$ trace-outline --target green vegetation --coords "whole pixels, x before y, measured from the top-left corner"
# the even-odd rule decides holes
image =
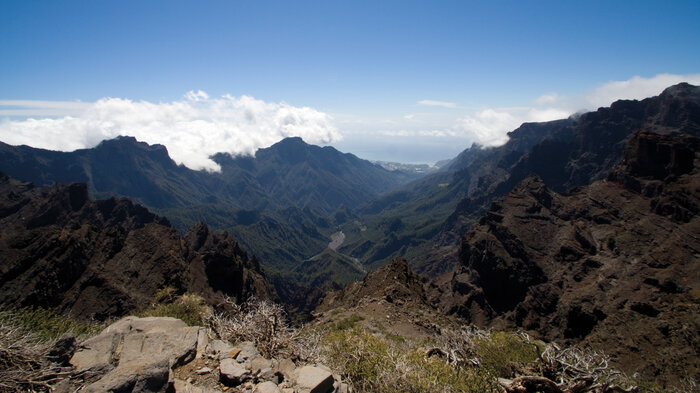
[[[612,251],[613,250],[615,250],[616,246],[616,241],[614,237],[612,236],[608,236],[605,242],[608,249]]]
[[[474,340],[476,356],[480,360],[482,365],[486,367],[499,377],[513,377],[516,370],[524,367],[538,360],[542,350],[539,346],[526,340],[521,336],[505,332],[494,332],[487,336],[477,338]]]
[[[326,357],[330,365],[341,372],[354,388],[358,392],[490,392],[499,392],[496,379],[483,368],[471,368],[465,365],[454,366],[440,358],[426,356],[425,351],[419,347],[416,341],[407,339],[399,340],[391,339],[380,334],[374,334],[362,328],[352,327],[353,328],[333,331],[325,337],[322,355]]]
[[[204,300],[201,296],[190,293],[186,293],[178,297],[172,297],[172,292],[167,286],[157,292],[156,299],[163,299],[152,308],[142,311],[139,316],[144,317],[171,317],[180,319],[191,326],[204,326],[206,318],[211,314],[211,308],[205,304]]]
[[[101,327],[99,324],[82,322],[76,320],[70,317],[62,316],[51,310],[38,307],[22,307],[24,308],[13,309],[7,308],[0,310],[0,323],[4,325],[11,325],[41,341],[49,341],[59,337],[66,332],[70,332],[77,336],[81,336],[90,335],[98,332]]]
[[[358,323],[364,319],[363,317],[353,312],[349,317],[339,320],[330,326],[331,331],[336,331],[347,330],[356,327]]]

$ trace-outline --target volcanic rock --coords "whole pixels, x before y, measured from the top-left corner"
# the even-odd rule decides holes
[[[688,376],[700,378],[700,362],[696,356],[700,351],[700,266],[700,216],[699,138],[688,135],[661,135],[641,130],[632,137],[621,162],[605,180],[561,194],[554,192],[537,176],[528,177],[503,198],[493,203],[489,211],[462,239],[460,255],[461,266],[432,287],[431,298],[447,312],[460,315],[477,324],[505,328],[519,327],[536,332],[547,340],[563,341],[569,344],[580,342],[613,356],[617,366],[630,373],[638,372],[645,377],[665,382],[675,382]]]
[[[57,309],[75,317],[100,320],[124,314],[150,305],[157,290],[170,285],[179,293],[190,291],[198,293],[214,304],[223,294],[241,300],[250,294],[265,298],[270,296],[271,290],[259,269],[259,265],[244,252],[230,235],[211,232],[204,223],[196,225],[183,239],[167,221],[125,198],[92,201],[85,185],[77,183],[38,188],[0,174],[0,253],[2,260],[0,267],[0,303],[16,306],[37,306]]]

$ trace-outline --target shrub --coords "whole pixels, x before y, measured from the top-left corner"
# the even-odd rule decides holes
[[[181,296],[176,298],[171,302],[158,304],[153,308],[142,312],[140,316],[165,317],[171,317],[180,319],[191,326],[204,326],[206,320],[211,313],[211,309],[206,305],[202,297],[198,295],[190,293],[186,293]]]
[[[614,237],[610,236],[609,235],[606,239],[606,245],[609,250],[615,250],[616,246],[616,241]]]
[[[357,325],[357,323],[363,320],[363,317],[355,313],[353,313],[348,317],[340,320],[331,325],[331,330],[345,330],[353,328]]]
[[[174,287],[170,286],[165,286],[157,291],[154,298],[157,303],[170,303],[174,302],[177,298],[177,291]]]
[[[327,363],[341,372],[357,392],[494,392],[498,390],[496,381],[485,369],[468,367],[464,364],[454,365],[441,358],[427,356],[425,350],[417,348],[416,342],[403,337],[399,340],[372,333],[364,329],[354,327],[349,329],[332,331],[325,337],[323,354]]]
[[[528,341],[522,336],[506,332],[494,332],[482,337],[477,337],[474,341],[475,349],[475,354],[483,366],[489,368],[493,373],[499,377],[512,377],[517,370],[539,359],[539,349],[535,344]]]
[[[223,340],[232,342],[247,341],[253,341],[262,355],[269,358],[274,356],[280,351],[285,349],[290,350],[292,343],[297,337],[298,332],[289,327],[284,310],[280,305],[264,300],[259,300],[251,298],[246,302],[238,306],[232,300],[227,301],[230,311],[226,313],[215,313],[210,315],[207,321],[212,330]]]

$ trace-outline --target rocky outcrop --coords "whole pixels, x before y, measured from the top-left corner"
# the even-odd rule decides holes
[[[272,293],[255,258],[249,258],[230,235],[211,232],[205,224],[197,224],[183,239],[167,221],[125,198],[92,201],[85,185],[77,183],[40,188],[0,175],[0,253],[2,261],[0,268],[0,303],[16,306],[38,306],[57,309],[76,317],[100,320],[124,314],[150,305],[157,290],[169,285],[181,293],[188,290],[199,293],[213,304],[223,294],[242,300],[250,294],[266,298]]]
[[[396,258],[388,265],[367,273],[363,281],[351,283],[344,289],[328,293],[323,299],[314,312],[314,324],[321,326],[346,321],[381,321],[390,333],[413,337],[425,337],[440,331],[441,327],[452,326],[452,321],[430,304],[425,289],[425,279],[413,272],[408,265],[407,261],[401,258]]]
[[[329,293],[322,301],[316,311],[323,311],[341,306],[346,307],[356,307],[362,299],[382,299],[390,303],[397,302],[402,305],[407,302],[428,305],[421,277],[411,270],[406,260],[401,258],[396,258],[388,265],[367,274],[362,281],[350,283],[347,287],[342,290]]]
[[[460,315],[477,324],[506,328],[518,327],[536,332],[548,340],[585,344],[614,356],[619,367],[630,373],[639,372],[645,377],[667,382],[690,376],[700,377],[700,363],[696,355],[699,351],[700,311],[700,218],[697,213],[700,206],[699,139],[690,135],[674,136],[639,131],[632,138],[621,162],[605,180],[561,194],[554,192],[537,176],[526,178],[505,197],[493,203],[487,213],[462,239],[459,268],[430,286],[431,298],[447,312]]]
[[[71,377],[56,384],[55,389],[60,392],[103,392],[160,393],[168,392],[199,393],[219,393],[224,391],[270,393],[339,393],[348,391],[348,386],[323,365],[297,365],[289,359],[267,359],[261,356],[253,342],[244,342],[234,345],[218,340],[210,340],[207,329],[200,327],[192,327],[175,318],[146,318],[126,317],[109,326],[98,335],[81,342],[70,360],[71,371],[63,373]]]

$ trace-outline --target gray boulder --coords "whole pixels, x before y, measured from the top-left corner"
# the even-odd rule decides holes
[[[113,369],[85,389],[89,392],[165,392],[171,384],[169,376],[172,368],[187,363],[193,359],[198,349],[198,343],[202,343],[201,335],[206,335],[206,331],[199,327],[190,327],[180,320],[173,318],[161,318],[151,317],[147,318],[127,317],[114,323],[94,337],[82,342],[69,362],[79,370]]]

